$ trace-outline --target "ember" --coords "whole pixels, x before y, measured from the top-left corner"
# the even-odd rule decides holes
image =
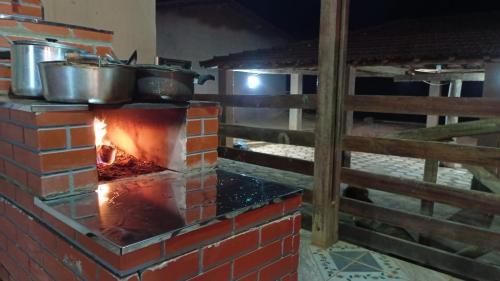
[[[110,181],[122,178],[141,175],[151,173],[158,172],[166,170],[166,169],[157,165],[152,162],[148,161],[142,161],[118,149],[115,149],[116,155],[114,162],[110,165],[102,163],[98,163],[97,167],[98,171],[98,175],[99,181]]]

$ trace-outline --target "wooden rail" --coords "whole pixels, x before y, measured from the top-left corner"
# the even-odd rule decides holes
[[[219,135],[229,137],[239,138],[258,141],[262,141],[276,143],[296,145],[314,147],[314,132],[299,131],[275,129],[253,127],[238,125],[220,124]]]
[[[265,108],[291,108],[316,109],[317,95],[313,94],[309,95],[228,95],[206,94],[197,94],[194,98],[195,100],[220,102],[223,106],[238,107]]]
[[[273,168],[277,168],[281,170],[289,171],[303,174],[308,175],[313,175],[314,163],[310,161],[303,160],[286,157],[278,156],[256,152],[225,147],[219,147],[218,149],[219,157],[225,158],[237,161],[244,162],[261,166]]]
[[[389,113],[411,114],[420,115],[439,115],[469,117],[500,117],[500,99],[492,98],[459,98],[437,97],[392,96],[378,96],[358,95],[356,96],[347,96],[345,102],[345,110],[368,112]]]
[[[483,166],[493,166],[500,167],[500,149],[487,147],[478,147],[443,143],[427,141],[375,138],[351,136],[346,136],[343,141],[343,150],[362,152],[418,158],[439,160],[446,161],[453,163],[459,163]]]
[[[404,228],[408,230],[417,232],[428,237],[436,236],[443,237],[489,249],[490,248],[500,250],[500,233],[476,227],[453,222],[425,216],[413,214],[398,210],[378,206],[360,201],[344,198],[341,199],[340,210],[347,213],[355,216],[379,221],[387,224]]]
[[[369,188],[416,198],[448,204],[456,207],[494,214],[500,214],[500,195],[495,195],[477,191],[465,190],[450,187],[431,183],[394,177],[375,174],[346,168],[342,168],[341,175],[341,181],[354,187]]]

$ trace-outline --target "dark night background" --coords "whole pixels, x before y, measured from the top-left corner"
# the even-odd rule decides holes
[[[438,17],[444,15],[463,13],[481,12],[495,10],[500,10],[500,1],[496,0],[491,0],[487,1],[483,0],[432,0],[420,0],[416,1],[394,0],[351,0],[350,12],[350,29],[354,30],[384,23],[388,21],[406,18]],[[287,32],[297,40],[302,40],[313,39],[318,36],[319,24],[320,0],[236,0],[240,3],[276,26]]]

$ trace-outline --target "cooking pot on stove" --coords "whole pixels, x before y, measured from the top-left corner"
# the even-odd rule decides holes
[[[40,77],[38,62],[64,60],[67,53],[85,53],[85,51],[72,46],[56,43],[57,40],[47,39],[46,41],[26,40],[21,40],[13,41],[11,48],[11,57],[12,77],[11,90],[14,95],[29,97],[42,97],[42,85]]]
[[[157,65],[135,65],[137,72],[137,94],[136,99],[142,100],[157,99],[176,101],[187,101],[192,99],[194,94],[194,83],[202,85],[209,80],[215,80],[214,75],[201,75],[191,70],[175,66]]]
[[[74,103],[109,104],[125,103],[131,101],[135,90],[136,74],[136,69],[128,65],[117,63],[110,63],[99,58],[98,62],[92,61],[72,61],[68,60],[64,61],[42,62],[39,64],[43,87],[43,95],[46,100],[55,102]]]

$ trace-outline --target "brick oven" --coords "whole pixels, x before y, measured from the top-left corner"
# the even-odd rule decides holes
[[[219,106],[214,103],[192,101],[183,103],[132,103],[120,105],[55,104],[39,100],[16,99],[2,95],[0,99],[0,280],[262,280],[297,280],[301,193],[299,189],[217,168],[218,122]],[[63,41],[87,46],[96,53],[110,46],[113,33],[10,16],[0,20],[0,47],[7,48],[12,36],[39,38],[51,33]],[[4,61],[0,81],[9,84],[8,61]],[[12,1],[9,12],[17,5],[37,6],[38,1]]]

